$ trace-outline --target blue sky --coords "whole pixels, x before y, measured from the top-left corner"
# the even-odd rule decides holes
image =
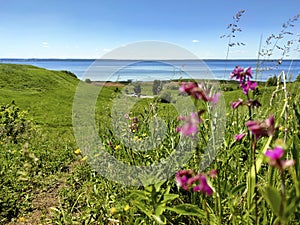
[[[268,35],[280,32],[282,24],[300,12],[300,2],[296,0],[281,1],[277,0],[211,0],[207,1],[199,0],[180,1],[160,0],[87,0],[83,1],[57,0],[0,0],[0,58],[99,58],[112,49],[137,41],[152,40],[168,42],[178,45],[192,52],[201,59],[214,58],[225,59],[227,50],[228,39],[220,39],[221,35],[227,33],[226,27],[232,20],[233,14],[242,9],[246,10],[239,23],[243,31],[236,36],[238,41],[244,42],[247,46],[230,48],[229,58],[257,58],[261,34],[264,42]],[[300,32],[300,25],[298,20],[295,24],[294,30]],[[295,52],[290,57],[299,58],[299,52]],[[275,52],[273,57],[277,57]]]

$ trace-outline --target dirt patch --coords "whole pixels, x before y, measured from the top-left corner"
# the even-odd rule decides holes
[[[50,209],[52,207],[57,207],[58,205],[58,199],[59,193],[61,189],[65,184],[65,180],[66,179],[62,178],[58,180],[55,180],[51,185],[44,189],[39,190],[35,195],[35,197],[32,202],[32,206],[33,210],[30,214],[15,219],[11,222],[7,224],[9,225],[36,225],[41,224],[42,220],[46,220],[51,218],[51,214]]]

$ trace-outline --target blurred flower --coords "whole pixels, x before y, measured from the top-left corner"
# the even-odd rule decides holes
[[[276,147],[272,150],[270,150],[270,149],[266,151],[265,155],[269,158],[271,159],[269,160],[276,160],[280,159],[283,155],[284,154],[284,150],[280,147]]]
[[[82,161],[86,161],[88,157],[86,156],[85,156],[80,160]]]
[[[293,160],[281,160],[282,156],[283,156],[284,152],[283,148],[279,147],[275,147],[272,151],[272,149],[268,149],[265,154],[269,159],[269,163],[270,165],[275,167],[281,170],[281,171],[289,167],[294,165],[295,163],[295,161]]]
[[[216,178],[217,176],[218,170],[216,169],[214,169],[212,170],[207,174],[212,178]]]
[[[19,222],[23,223],[24,221],[25,223],[25,218],[24,217],[20,217],[19,220]]]
[[[79,149],[77,149],[73,152],[78,155],[81,154],[81,150]]]
[[[128,211],[130,208],[131,207],[127,204],[124,208],[124,211]]]
[[[110,210],[110,214],[115,214],[117,211],[115,207],[112,207]]]
[[[241,84],[240,85],[242,89],[244,94],[247,95],[250,89],[251,90],[255,90],[257,86],[257,82],[249,81],[245,82],[247,83]]]
[[[234,136],[235,140],[239,142],[240,141],[246,136],[246,133],[241,133],[243,134],[235,134]]]
[[[246,125],[251,132],[255,135],[256,139],[258,139],[261,137],[266,136],[270,136],[274,134],[275,132],[275,125],[274,116],[272,115],[270,115],[270,117],[264,121],[250,121],[246,122]]]
[[[213,191],[211,187],[207,184],[207,180],[205,175],[201,174],[199,174],[193,177],[188,180],[188,184],[189,186],[193,186],[193,191],[196,192],[200,191],[201,193],[206,194],[210,196],[212,195]],[[197,184],[194,186],[192,185]]]
[[[202,121],[200,117],[200,115],[205,111],[201,111],[197,113],[193,112],[188,116],[187,117],[181,116],[178,117],[178,120],[183,121],[187,122],[186,123],[180,127],[177,127],[176,131],[180,133],[184,136],[189,136],[193,137],[198,131],[198,124]]]
[[[193,171],[191,170],[181,170],[183,171],[178,171],[175,178],[177,182],[178,186],[182,187],[184,190],[188,190],[189,188],[188,184],[188,180],[193,177]]]
[[[237,101],[233,102],[230,103],[232,108],[235,109],[242,105],[243,103],[243,99],[239,98]]]
[[[215,105],[218,101],[220,94],[221,93],[217,93],[211,96],[210,94],[211,94],[209,89],[205,89],[204,85],[202,84],[199,85],[195,82],[182,82],[182,84],[179,90],[184,93],[186,93],[192,97],[196,99],[205,101],[206,102],[211,102]]]
[[[116,150],[120,150],[121,149],[121,145],[117,145],[117,147],[116,145],[114,149]]]
[[[252,71],[251,67],[249,67],[246,69],[243,68],[239,66],[236,66],[230,75],[230,79],[236,78],[234,79],[241,81],[239,82],[243,82],[246,79],[252,78]]]

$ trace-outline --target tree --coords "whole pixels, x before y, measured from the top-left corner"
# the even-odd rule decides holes
[[[152,92],[153,90],[153,95],[158,95],[161,91],[163,87],[163,82],[159,80],[154,80],[153,85]]]
[[[138,83],[134,83],[133,88],[134,93],[139,96],[141,93],[141,84],[137,82]]]

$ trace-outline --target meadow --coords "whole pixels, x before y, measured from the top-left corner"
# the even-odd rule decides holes
[[[237,81],[205,82],[211,90],[214,86],[220,94],[216,112],[210,101],[205,101],[186,89],[185,93],[179,91],[180,83],[176,82],[165,84],[162,92],[154,98],[137,98],[125,94],[134,91],[134,84],[99,86],[80,81],[71,73],[64,71],[51,71],[32,66],[0,64],[0,71],[0,139],[0,224],[300,224],[299,145],[299,82],[260,82],[245,95]],[[173,173],[167,178],[160,174],[154,175],[155,181],[144,181],[146,185],[132,186],[116,182],[103,176],[103,172],[114,172],[117,168],[105,167],[97,171],[91,154],[80,148],[75,139],[72,121],[74,114],[72,110],[74,97],[78,84],[90,91],[100,92],[95,105],[95,122],[98,135],[102,142],[101,149],[127,165],[145,167],[171,157],[182,142],[192,148],[185,156],[189,159],[169,170]],[[206,110],[201,114],[201,121],[196,120],[196,139],[183,131],[184,122],[190,123],[189,114],[179,115],[181,111],[176,106],[184,105],[190,98],[192,102],[192,110]],[[274,160],[265,155],[268,149],[284,149],[284,154]],[[209,155],[205,150],[209,146],[216,150],[213,160],[206,166],[201,165]],[[141,95],[152,95],[152,83],[141,85]],[[257,137],[257,130],[250,129],[245,123],[256,120],[262,134]],[[260,106],[249,103],[248,99],[258,99]],[[243,99],[243,104],[233,106],[232,102],[236,102],[239,98]],[[281,158],[295,161],[286,166]],[[219,140],[218,144],[214,143],[210,146],[214,137]],[[211,132],[219,127],[222,133]],[[246,134],[240,138],[233,136],[236,134]],[[128,115],[124,115],[121,109],[128,110]],[[159,134],[159,127],[163,128],[164,134]],[[271,114],[275,121],[267,120]],[[187,116],[179,121],[178,116]],[[212,92],[204,91],[208,96]],[[136,151],[144,148],[148,151]],[[193,85],[186,81],[186,85]]]

